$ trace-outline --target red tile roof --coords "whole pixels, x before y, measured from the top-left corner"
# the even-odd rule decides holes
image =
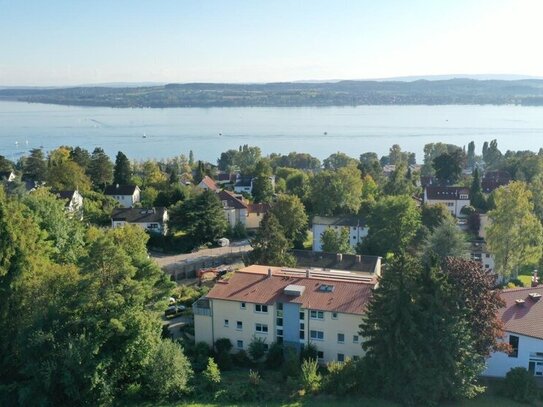
[[[264,272],[252,271],[250,266],[247,270],[235,272],[228,281],[219,281],[207,295],[206,298],[263,304],[272,304],[276,302],[291,303],[299,303],[302,308],[353,314],[363,314],[366,308],[375,284],[375,278],[370,282],[354,281],[340,281],[332,279],[308,277],[304,275],[289,275],[282,273],[280,268],[272,268],[272,276],[270,277]],[[303,294],[297,297],[284,295],[284,289],[289,285],[305,286]],[[333,292],[324,292],[318,289],[322,285],[333,285]]]
[[[543,298],[535,301],[529,297],[529,293],[537,293],[543,295],[543,286],[539,286],[534,288],[524,288],[506,289],[501,292],[501,297],[506,303],[505,307],[500,309],[499,313],[504,325],[504,329],[509,332],[515,333],[532,337],[543,339]],[[516,300],[524,300],[524,304],[520,305],[516,305]]]
[[[208,189],[215,191],[219,189],[219,188],[213,179],[206,175],[202,180],[201,183],[205,184],[206,185]]]

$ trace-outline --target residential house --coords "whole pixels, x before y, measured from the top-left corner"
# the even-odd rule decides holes
[[[348,358],[358,358],[363,355],[362,338],[359,333],[359,325],[377,281],[375,276],[332,270],[320,271],[253,265],[237,271],[227,280],[219,280],[208,294],[196,301],[193,305],[196,342],[204,342],[212,346],[218,338],[228,338],[234,346],[233,351],[247,350],[254,337],[263,339],[267,345],[278,342],[298,350],[310,344],[316,345],[319,362],[344,361]]]
[[[501,292],[501,298],[505,301],[505,306],[499,310],[499,315],[504,325],[505,336],[500,340],[510,345],[510,353],[502,352],[493,352],[487,360],[484,375],[494,377],[504,377],[511,368],[523,367],[536,377],[543,377],[543,302],[540,298],[543,294],[543,285],[538,287],[506,289]]]
[[[491,171],[486,172],[481,182],[481,186],[482,192],[489,194],[499,187],[509,184],[511,181],[511,175],[506,171],[497,170]]]
[[[140,202],[140,196],[141,192],[139,187],[135,185],[121,185],[117,184],[106,187],[104,194],[113,198],[119,202],[123,207],[128,208],[133,207],[135,204]]]
[[[253,203],[247,205],[248,211],[247,219],[246,224],[246,228],[249,230],[254,230],[259,228],[260,224],[265,214],[269,212],[271,208],[269,204],[263,203],[257,204]]]
[[[167,229],[168,213],[166,208],[162,207],[155,208],[118,208],[114,209],[111,218],[112,224],[112,228],[121,227],[127,224],[131,224],[136,225],[152,233],[163,234],[163,235],[167,233]]]
[[[82,209],[83,205],[83,198],[81,194],[76,190],[67,190],[63,191],[59,191],[55,193],[58,199],[63,200],[65,204],[66,211],[71,213],[76,212]]]
[[[369,229],[366,227],[365,222],[362,218],[355,216],[337,216],[333,217],[315,216],[312,221],[313,243],[312,250],[318,252],[322,251],[322,243],[321,238],[322,234],[326,229],[331,228],[338,232],[344,228],[348,228],[349,232],[349,240],[350,244],[354,249],[367,235]]]
[[[441,204],[445,205],[449,210],[453,216],[457,217],[461,216],[461,210],[465,207],[470,205],[469,192],[469,188],[462,187],[442,186],[427,186],[424,190],[424,204],[432,206],[432,205]]]
[[[236,179],[236,175],[234,174],[223,172],[221,172],[217,174],[217,179],[215,180],[216,184],[223,186],[227,184],[231,184],[235,183]]]
[[[335,253],[317,252],[305,250],[291,250],[290,253],[295,257],[297,266],[304,269],[317,270],[340,270],[365,274],[373,276],[380,276],[381,272],[382,258],[378,256]]]
[[[197,186],[197,187],[201,189],[213,191],[217,191],[220,189],[216,182],[213,179],[206,175],[200,182]]]
[[[253,177],[251,176],[238,176],[235,183],[234,187],[234,191],[237,193],[242,193],[251,194],[253,185]]]
[[[3,171],[1,172],[0,173],[0,181],[9,182],[7,183],[12,182],[15,180],[16,176],[14,172],[12,171]]]
[[[476,261],[482,264],[485,270],[493,271],[495,266],[494,258],[490,252],[488,251],[486,243],[484,239],[475,239],[470,242],[470,259]]]
[[[248,208],[247,204],[243,201],[242,197],[238,198],[236,195],[229,191],[223,190],[217,191],[217,195],[222,204],[225,216],[229,224],[232,228],[236,226],[240,222],[245,228],[247,224],[248,212]]]

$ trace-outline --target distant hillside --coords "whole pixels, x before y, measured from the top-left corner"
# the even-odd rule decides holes
[[[156,86],[128,87],[102,87],[98,86],[45,89],[34,88],[0,89],[0,100],[11,100],[38,103],[89,106],[126,107],[227,107],[250,106],[258,107],[271,106],[287,107],[292,106],[403,105],[483,104],[513,104],[538,106],[543,105],[543,79],[506,80],[448,79],[450,80],[382,81],[343,81],[323,83],[290,82],[286,83],[248,84],[226,84],[206,83],[172,84]]]

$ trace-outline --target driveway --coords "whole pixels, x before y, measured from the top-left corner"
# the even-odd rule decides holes
[[[192,323],[192,315],[183,315],[169,319],[163,318],[163,324],[168,326],[168,328],[171,334],[173,339],[175,339],[181,336],[180,328],[187,324]]]

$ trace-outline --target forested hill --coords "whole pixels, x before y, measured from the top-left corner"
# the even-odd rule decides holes
[[[195,83],[189,84],[169,84],[162,86],[128,87],[81,87],[46,89],[31,88],[19,89],[0,89],[0,100],[11,100],[40,103],[89,106],[128,107],[195,107],[278,106],[283,107],[296,106],[399,105],[487,104],[514,104],[539,106],[543,105],[543,80],[532,79],[520,80],[493,80],[452,79],[435,81],[421,80],[409,82],[393,81],[346,81],[323,83],[304,83],[228,84]]]

